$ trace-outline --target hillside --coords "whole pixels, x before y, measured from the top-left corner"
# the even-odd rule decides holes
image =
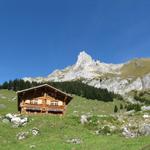
[[[56,150],[62,149],[60,150],[102,150],[100,149],[107,150],[143,150],[141,149],[148,150],[149,148],[149,136],[142,136],[135,138],[128,139],[124,137],[118,133],[108,135],[104,134],[95,134],[95,131],[101,126],[105,124],[110,125],[112,124],[119,127],[121,125],[119,121],[111,116],[109,114],[116,115],[121,115],[125,110],[121,110],[116,114],[114,114],[114,106],[118,104],[118,109],[121,103],[124,107],[125,103],[122,101],[107,102],[107,103],[95,100],[88,100],[84,98],[78,96],[74,96],[74,98],[69,105],[66,114],[63,116],[47,115],[29,116],[29,122],[25,126],[21,127],[13,127],[11,123],[3,123],[2,119],[5,114],[10,113],[16,112],[16,104],[17,106],[16,96],[15,92],[6,90],[0,90],[0,117],[1,115],[0,124],[0,149],[3,150],[10,149],[17,150],[19,146],[23,150],[34,149],[39,150],[44,149],[42,150],[47,150],[51,149]],[[32,128],[36,128],[34,127],[39,128],[40,134],[36,136],[29,134],[27,138],[23,140],[18,140],[16,136],[19,132],[30,132]],[[83,125],[80,122],[80,115],[93,115],[91,124]],[[125,120],[137,121],[142,120],[143,113],[134,114],[136,115],[129,116]],[[79,139],[80,143],[79,144],[69,143],[68,142],[69,139]],[[96,123],[95,120],[99,119],[99,125],[97,121]]]
[[[70,81],[66,82],[47,82],[46,84],[50,85],[56,88],[66,92],[66,93],[73,94],[84,97],[88,99],[96,99],[100,101],[113,101],[114,98],[118,98],[123,99],[121,95],[117,94],[115,94],[112,92],[110,92],[106,89],[102,89],[93,87],[83,83],[80,81]],[[0,84],[0,89],[6,89],[11,90],[18,91],[26,89],[40,85],[44,84],[43,83],[31,82],[25,81],[21,79],[17,79],[15,80],[11,80],[8,82],[4,82],[1,86]]]

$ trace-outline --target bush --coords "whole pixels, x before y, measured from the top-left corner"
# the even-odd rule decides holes
[[[138,104],[137,103],[134,107],[134,110],[137,111],[141,111],[141,106]]]
[[[121,103],[120,105],[120,109],[123,109],[123,105]]]
[[[99,126],[98,119],[100,119],[96,116],[92,116],[88,118],[88,122],[85,124],[83,125],[89,130],[97,130],[98,128],[98,124]]]
[[[108,126],[104,126],[103,128],[99,130],[99,133],[105,135],[112,133],[110,131],[110,127]]]
[[[142,92],[135,92],[134,97],[135,100],[145,104],[148,105],[150,105],[150,93],[148,91],[144,91]]]
[[[140,104],[131,104],[127,105],[127,111],[133,110],[137,111],[141,111],[141,107]]]
[[[114,110],[115,113],[118,112],[118,109],[117,105],[115,105]]]

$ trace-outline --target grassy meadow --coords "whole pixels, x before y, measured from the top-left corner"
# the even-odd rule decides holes
[[[0,104],[3,104],[3,107],[0,108],[0,117],[1,115],[0,124],[0,150],[19,150],[17,149],[26,150],[32,149],[39,150],[149,150],[150,138],[145,136],[132,139],[127,139],[119,134],[107,135],[96,135],[94,130],[90,130],[84,125],[80,124],[80,115],[84,114],[99,115],[104,115],[113,114],[115,104],[119,107],[121,103],[125,106],[125,103],[121,101],[107,102],[107,103],[94,100],[88,100],[82,97],[74,96],[74,98],[69,104],[66,112],[64,116],[50,115],[29,115],[29,122],[23,127],[13,128],[11,123],[6,124],[2,122],[2,116],[8,113],[17,113],[17,105],[16,96],[15,92],[6,90],[0,90]],[[22,131],[30,131],[33,127],[37,127],[40,131],[40,135],[34,136],[29,134],[28,138],[19,141],[16,137],[17,134]],[[67,143],[67,139],[78,138],[81,140],[81,144],[77,144]]]

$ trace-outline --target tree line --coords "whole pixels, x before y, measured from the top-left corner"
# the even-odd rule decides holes
[[[104,102],[113,101],[114,98],[120,99],[121,100],[122,98],[123,97],[118,94],[114,94],[113,92],[110,92],[106,89],[96,88],[83,83],[80,81],[69,81],[65,82],[47,82],[47,84],[48,84],[63,91],[68,93],[73,94],[84,97],[88,99],[92,99],[92,100],[96,99],[100,101],[106,101]],[[7,82],[4,82],[1,86],[0,84],[0,89],[5,89],[17,91],[29,88],[43,84],[44,83],[41,83],[25,81],[21,79],[14,79],[16,80],[11,80]]]

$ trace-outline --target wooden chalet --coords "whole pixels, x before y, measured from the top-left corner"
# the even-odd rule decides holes
[[[47,84],[43,84],[45,85],[42,85],[27,89],[20,91],[17,92],[18,100],[18,111],[19,111],[24,114],[33,113],[45,113],[64,114],[64,113],[69,102],[71,101],[72,97],[68,94]]]

